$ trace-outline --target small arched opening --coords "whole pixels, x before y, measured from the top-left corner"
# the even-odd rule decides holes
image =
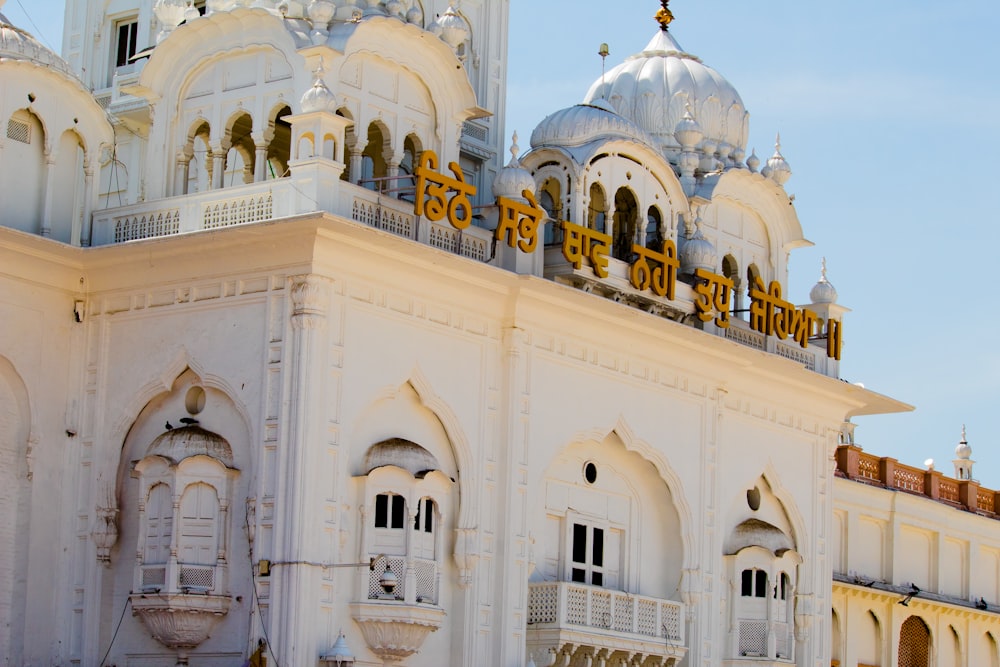
[[[615,207],[613,217],[613,256],[617,259],[627,262],[632,261],[634,254],[632,246],[638,241],[638,221],[639,211],[636,196],[629,188],[622,187],[616,191],[614,201]]]
[[[386,188],[386,178],[388,174],[388,165],[385,155],[387,148],[391,146],[388,128],[378,122],[373,122],[368,126],[367,135],[367,143],[363,152],[359,184],[369,189],[381,191]]]
[[[223,146],[226,151],[225,168],[223,183],[223,187],[230,187],[238,183],[252,183],[254,179],[254,169],[256,150],[252,135],[253,131],[253,121],[249,113],[241,113],[231,120],[226,132],[223,142]]]
[[[289,172],[288,168],[291,152],[291,125],[284,119],[291,114],[291,109],[286,104],[274,109],[269,124],[270,141],[267,146],[265,172],[262,180],[268,180],[287,177]]]
[[[646,225],[644,236],[644,247],[658,252],[662,250],[664,241],[666,237],[663,227],[663,220],[662,215],[658,207],[654,206],[650,206],[647,212]]]
[[[606,233],[606,217],[608,208],[606,195],[604,190],[599,183],[593,183],[590,188],[589,193],[589,200],[587,224],[588,228],[602,233]]]
[[[918,616],[912,616],[902,623],[900,631],[898,658],[898,667],[930,667],[931,643],[930,631],[926,623]]]

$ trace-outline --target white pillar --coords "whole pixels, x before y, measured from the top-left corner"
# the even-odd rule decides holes
[[[93,195],[94,169],[92,165],[88,162],[84,169],[83,213],[83,217],[81,225],[81,246],[87,247],[91,245],[92,229],[92,213],[94,200]]]
[[[46,166],[44,200],[40,232],[42,236],[48,237],[51,236],[52,222],[51,218],[52,214],[54,195],[56,185],[54,176],[55,168],[55,159],[51,152],[47,152],[44,157]]]

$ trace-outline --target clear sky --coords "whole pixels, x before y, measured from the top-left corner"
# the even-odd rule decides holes
[[[793,253],[790,292],[795,301],[805,304],[824,255],[842,304],[853,309],[846,317],[842,378],[917,406],[913,414],[858,418],[857,441],[865,450],[916,465],[934,457],[938,469],[952,475],[951,460],[964,422],[978,463],[974,473],[986,487],[1000,488],[1000,375],[1000,322],[995,301],[1000,240],[996,177],[1000,160],[1000,43],[995,32],[1000,20],[998,0],[867,0],[814,1],[674,0],[672,34],[687,51],[697,55],[735,85],[751,114],[751,143],[763,160],[772,153],[775,131],[781,131],[783,153],[795,172],[788,185],[807,237],[817,245]],[[511,0],[507,135],[516,129],[526,151],[532,128],[549,113],[581,101],[590,84],[602,75],[598,44],[610,44],[609,69],[643,48],[657,28],[651,17],[660,4],[653,0]],[[35,32],[21,8],[27,9],[46,42],[60,48],[63,0],[8,0],[2,10],[12,22]]]

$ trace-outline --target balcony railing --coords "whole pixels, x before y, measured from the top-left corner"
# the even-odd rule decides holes
[[[855,445],[840,445],[837,451],[837,475],[858,482],[926,497],[935,501],[992,518],[1000,518],[995,510],[1000,503],[1000,492],[981,487],[976,480],[963,480],[946,477],[940,472],[932,469],[928,470],[899,463],[896,459],[868,454]]]
[[[567,582],[529,584],[528,625],[535,628],[571,628],[604,634],[627,635],[645,639],[653,638],[675,645],[682,645],[684,641],[683,608],[682,603]]]
[[[418,603],[437,604],[439,595],[439,585],[440,571],[436,561],[429,559],[413,559],[415,594],[414,598]],[[402,556],[388,556],[385,560],[388,564],[390,570],[397,578],[397,586],[390,599],[401,600],[407,600],[407,559]],[[386,595],[380,583],[384,570],[377,568],[369,571],[368,580],[368,599],[372,600],[385,599]]]
[[[167,593],[186,592],[211,593],[217,593],[217,585],[219,578],[219,566],[178,563],[160,563],[139,566],[137,574],[138,591],[145,592],[153,591]]]

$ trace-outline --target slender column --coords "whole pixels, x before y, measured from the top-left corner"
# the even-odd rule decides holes
[[[210,189],[221,189],[224,187],[225,165],[226,150],[221,146],[211,147],[212,164],[211,175],[211,182]]]
[[[415,508],[409,501],[407,505],[407,510],[408,521],[405,526],[405,551],[406,555],[404,581],[404,602],[408,604],[416,604],[416,578],[414,554],[414,535],[417,531],[413,528],[416,520],[420,501],[418,500]]]
[[[187,190],[189,175],[190,158],[183,150],[179,150],[176,154],[175,159],[176,167],[174,189],[175,196],[187,194]]]
[[[355,184],[359,184],[362,178],[363,164],[363,153],[366,145],[359,143],[350,148],[350,171],[351,181]]]
[[[254,178],[254,182],[264,182],[267,178],[267,163],[268,143],[266,139],[263,135],[255,135],[253,138],[255,145]]]
[[[289,292],[292,304],[287,413],[286,449],[281,472],[283,481],[279,493],[279,515],[283,528],[276,538],[275,549],[279,562],[287,563],[278,568],[273,602],[275,631],[270,635],[278,653],[275,662],[283,666],[314,664],[316,657],[316,637],[305,617],[317,608],[321,570],[307,563],[323,561],[324,557],[317,534],[322,521],[317,516],[322,492],[319,487],[322,429],[324,423],[322,382],[325,376],[325,333],[329,303],[328,280],[315,275],[300,275],[292,278]]]
[[[88,162],[84,168],[83,210],[83,217],[81,223],[81,246],[87,247],[91,245],[92,227],[93,192],[94,170],[92,164]]]
[[[52,228],[52,214],[55,186],[56,187],[54,173],[56,165],[55,158],[51,152],[47,152],[45,156],[46,169],[45,184],[44,201],[41,224],[41,235],[47,237],[51,236]]]
[[[178,551],[179,547],[178,540],[178,536],[182,529],[181,523],[180,508],[181,496],[175,492],[172,499],[172,528],[170,540],[169,555],[166,568],[164,586],[165,590],[169,592],[178,590]]]

